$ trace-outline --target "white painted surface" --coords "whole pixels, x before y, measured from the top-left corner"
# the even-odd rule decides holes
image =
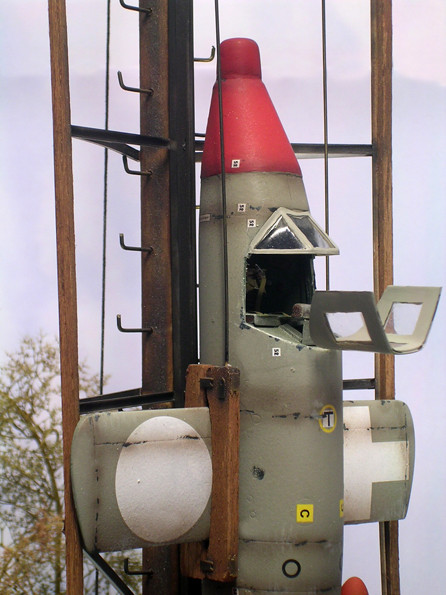
[[[401,441],[383,442],[372,442],[370,411],[368,406],[344,407],[344,425],[350,430],[344,433],[344,522],[366,520],[371,519],[372,491],[372,483],[377,482],[404,480],[408,474],[409,455],[408,448],[405,442]]]
[[[115,484],[117,501],[123,520],[132,531],[141,538],[153,543],[162,543],[175,541],[187,532],[198,521],[206,507],[211,493],[212,479],[212,468],[211,459],[207,446],[195,429],[182,420],[172,417],[160,416],[145,421],[132,432],[120,454],[117,466]]]

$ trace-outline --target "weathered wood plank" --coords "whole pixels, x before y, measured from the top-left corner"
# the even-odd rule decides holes
[[[65,499],[66,578],[68,595],[77,595],[83,593],[83,557],[71,490],[70,467],[70,456],[72,437],[79,418],[78,340],[74,226],[74,206],[70,117],[69,79],[66,16],[65,0],[49,0],[49,24],[51,59],[54,153],[54,168],[55,188],[59,315],[63,448]]]
[[[240,417],[239,392],[239,371],[229,366],[222,367],[202,365],[193,365],[188,368],[186,387],[186,407],[208,406],[211,420],[212,459],[213,473],[211,513],[209,544],[184,544],[181,548],[181,560],[182,572],[185,576],[202,579],[206,577],[212,580],[222,582],[232,582],[237,576],[238,530],[239,450]]]
[[[372,70],[371,80],[372,88],[372,140],[373,152],[372,163],[373,215],[374,283],[376,297],[380,297],[387,286],[393,283],[393,214],[392,191],[392,0],[371,0],[371,48]],[[398,537],[398,522],[380,523],[381,572],[382,578],[382,594],[387,595],[400,595]],[[376,399],[393,399],[395,395],[394,356],[380,354],[375,356]]]
[[[141,252],[141,322],[143,328],[153,327],[153,333],[142,333],[142,391],[173,391],[172,306],[169,183],[169,149],[140,147],[140,171],[151,171],[151,176],[141,176],[140,196],[141,210],[141,245],[153,247],[153,253]],[[139,8],[150,9],[150,13],[140,12],[139,17],[140,64],[140,88],[153,89],[153,94],[140,93],[140,134],[169,138],[168,97],[168,3],[161,0],[140,0]],[[143,577],[143,595],[179,595],[179,560],[178,545],[147,548],[143,552],[142,561],[144,570],[153,569],[153,577]]]

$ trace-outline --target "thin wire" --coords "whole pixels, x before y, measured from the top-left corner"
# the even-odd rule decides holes
[[[101,309],[101,328],[100,353],[99,394],[103,394],[104,380],[104,355],[105,333],[105,302],[106,280],[106,258],[107,236],[107,220],[108,186],[108,149],[104,149],[104,154],[103,200],[103,229],[102,252],[102,266]],[[105,130],[108,130],[109,124],[109,102],[110,58],[110,28],[111,0],[107,0],[106,37],[106,55],[105,78]],[[99,571],[95,568],[95,595],[99,595]]]
[[[227,226],[226,184],[225,160],[224,147],[223,110],[221,74],[220,43],[219,2],[215,0],[216,47],[217,46],[216,54],[217,58],[217,87],[218,93],[219,115],[220,148],[221,158],[221,180],[222,202],[223,234],[223,261],[224,283],[224,355],[225,363],[229,363],[229,298],[228,275],[228,249]]]
[[[322,0],[322,50],[323,72],[323,112],[324,156],[324,185],[325,207],[325,232],[329,235],[330,220],[329,207],[329,184],[328,161],[328,103],[327,80],[327,57],[326,34],[326,11],[325,0]],[[326,256],[326,290],[330,290],[330,271],[329,256]]]
[[[103,190],[103,229],[102,252],[102,285],[101,308],[101,331],[100,354],[100,364],[99,387],[100,394],[103,394],[104,378],[104,355],[105,333],[105,304],[106,282],[106,259],[107,237],[107,220],[108,186],[108,149],[104,149],[104,167]],[[110,11],[111,0],[107,0],[106,44],[105,90],[105,130],[108,130],[109,124],[109,119],[110,59]]]

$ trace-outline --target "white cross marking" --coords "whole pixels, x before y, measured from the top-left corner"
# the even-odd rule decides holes
[[[372,493],[372,486],[374,482],[381,482],[403,480],[407,477],[409,465],[409,452],[405,441],[377,442],[372,442],[372,435],[370,415],[370,410],[368,406],[344,407],[344,424],[348,431],[344,431],[344,492],[345,508],[344,521],[365,521],[371,519]]]

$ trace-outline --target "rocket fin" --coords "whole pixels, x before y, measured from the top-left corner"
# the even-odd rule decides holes
[[[344,428],[344,522],[348,524],[370,522],[397,520],[404,518],[407,512],[412,482],[414,462],[414,432],[412,418],[408,407],[400,401],[361,400],[343,402]]]
[[[384,292],[381,299],[376,306],[373,292],[315,291],[311,307],[310,326],[311,337],[317,346],[332,349],[367,351],[382,353],[401,354],[413,353],[421,349],[427,338],[440,296],[441,288],[435,287],[409,287],[389,286]]]

